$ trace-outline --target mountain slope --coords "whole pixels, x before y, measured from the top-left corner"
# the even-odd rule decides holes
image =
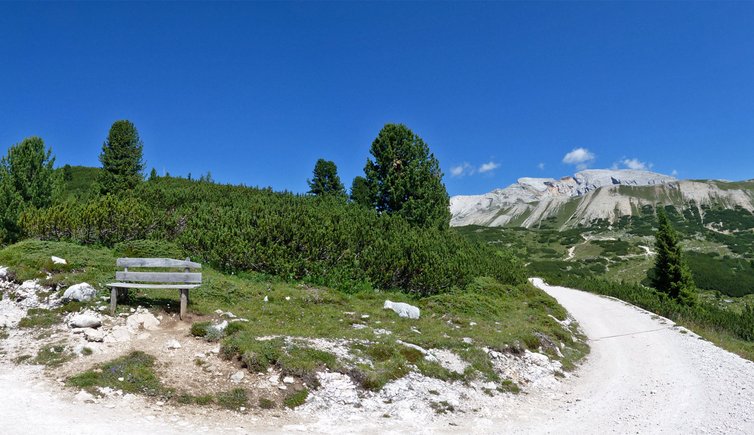
[[[520,178],[518,182],[503,189],[498,189],[483,195],[455,196],[451,198],[452,226],[478,225],[495,227],[516,226],[529,228],[538,226],[545,220],[552,222],[560,229],[589,224],[596,220],[605,220],[612,223],[624,216],[637,216],[645,206],[674,206],[680,211],[692,209],[704,219],[705,209],[742,209],[750,213],[754,212],[754,181],[734,182],[715,180],[678,180],[673,177],[647,171],[625,170],[585,170],[559,180],[548,178]]]

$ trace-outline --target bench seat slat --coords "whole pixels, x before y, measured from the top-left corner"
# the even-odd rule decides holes
[[[118,258],[116,261],[116,266],[127,268],[131,267],[135,268],[142,267],[163,267],[186,268],[192,268],[194,269],[201,268],[201,264],[189,261],[166,258]]]
[[[202,282],[202,273],[172,272],[133,272],[117,271],[115,279],[119,281],[133,281],[144,282],[167,283],[193,283],[198,284]]]
[[[145,289],[188,289],[197,288],[201,286],[198,284],[145,284],[137,283],[119,282],[114,283],[109,283],[105,285],[111,287],[122,288]]]

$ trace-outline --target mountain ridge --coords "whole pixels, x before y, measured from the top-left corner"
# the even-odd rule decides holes
[[[537,226],[545,219],[554,219],[560,228],[587,225],[596,220],[614,222],[624,216],[637,216],[645,206],[669,205],[681,210],[693,208],[703,217],[705,208],[716,207],[727,209],[741,208],[754,214],[754,181],[750,180],[734,182],[715,180],[680,180],[675,177],[654,172],[637,170],[588,169],[559,179],[523,177],[507,187],[499,189],[480,195],[457,195],[450,199],[451,226],[477,225],[495,227],[517,226],[527,228]]]

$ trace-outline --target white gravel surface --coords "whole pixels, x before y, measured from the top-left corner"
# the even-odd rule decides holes
[[[754,434],[754,364],[717,347],[667,320],[619,301],[575,290],[545,285],[541,280],[534,279],[533,283],[553,296],[571,312],[589,338],[593,352],[575,374],[554,388],[517,396],[500,396],[499,413],[485,416],[459,413],[439,418],[432,423],[391,419],[380,421],[330,421],[325,417],[288,415],[278,420],[213,412],[206,415],[180,416],[180,408],[156,409],[136,398],[95,404],[78,402],[70,392],[62,392],[39,375],[37,368],[0,365],[0,434],[51,433],[87,434],[116,432],[123,433],[260,433],[276,429],[283,432],[483,433],[551,433],[555,434],[656,433],[697,433]]]

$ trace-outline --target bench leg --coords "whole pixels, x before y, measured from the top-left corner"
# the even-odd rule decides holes
[[[180,319],[185,321],[187,308],[188,303],[189,289],[181,289],[180,292]]]
[[[112,286],[111,291],[111,302],[110,307],[111,315],[115,316],[115,312],[117,303],[118,292],[118,288]]]

